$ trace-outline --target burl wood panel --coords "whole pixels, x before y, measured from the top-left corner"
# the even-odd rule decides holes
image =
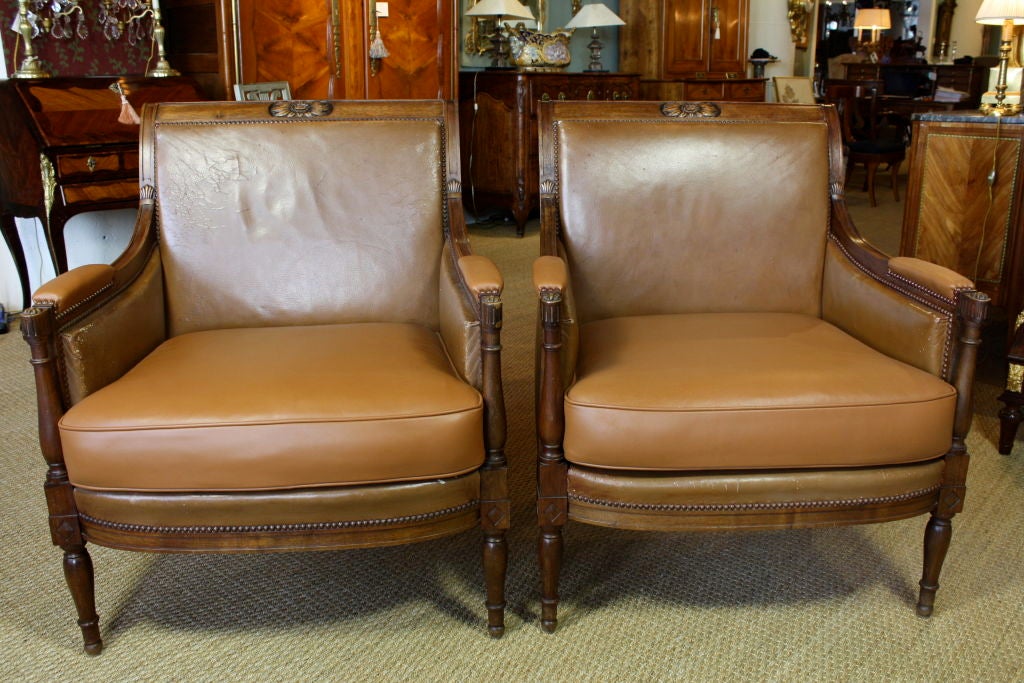
[[[904,245],[912,255],[947,267],[972,279],[980,286],[996,286],[1003,281],[1007,257],[1007,239],[1016,174],[1021,154],[1021,144],[1019,139],[1002,139],[997,142],[994,136],[933,134],[928,137],[923,167],[918,214],[913,245]],[[990,193],[987,178],[994,164],[996,169],[996,177]]]
[[[381,61],[379,72],[370,76],[367,84],[369,97],[375,99],[411,99],[454,98],[454,68],[451,51],[451,3],[434,0],[390,0],[388,17],[379,19],[378,24],[381,38],[389,52],[389,56]]]
[[[242,37],[241,52],[241,70],[243,82],[289,81],[294,99],[323,99],[329,96],[333,63],[331,5],[327,0],[277,0],[273,3],[258,2],[254,0],[240,0],[239,5],[239,26]]]

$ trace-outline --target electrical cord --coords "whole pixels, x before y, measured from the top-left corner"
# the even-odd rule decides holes
[[[1002,117],[997,115],[996,124],[996,134],[993,146],[991,169],[986,177],[988,200],[981,226],[981,231],[971,280],[977,282],[988,229],[988,223],[994,203],[994,186],[998,176],[997,163],[1000,138]]]

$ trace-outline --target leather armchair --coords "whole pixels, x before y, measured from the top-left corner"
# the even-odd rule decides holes
[[[141,131],[141,202],[130,246],[114,264],[80,267],[41,287],[22,321],[37,379],[41,449],[49,467],[45,484],[53,542],[64,550],[64,566],[89,654],[102,650],[87,543],[131,550],[166,552],[250,552],[336,549],[410,543],[482,527],[489,633],[502,635],[509,507],[504,453],[505,421],[500,374],[501,276],[491,261],[470,252],[461,206],[456,121],[452,106],[441,102],[288,102],[165,104],[145,109]]]
[[[540,311],[537,386],[539,556],[542,579],[542,627],[551,632],[556,626],[564,525],[568,520],[623,529],[674,531],[810,527],[888,521],[929,513],[918,613],[930,616],[953,517],[963,504],[968,457],[963,441],[970,425],[973,372],[987,300],[965,277],[916,259],[886,257],[860,239],[845,208],[840,125],[832,107],[767,104],[553,102],[540,105],[541,254],[533,270]]]

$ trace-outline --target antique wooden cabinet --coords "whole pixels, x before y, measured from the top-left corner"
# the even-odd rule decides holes
[[[138,124],[120,122],[121,99],[109,86],[118,81],[137,112],[148,102],[205,100],[196,83],[190,78],[82,77],[0,81],[0,202],[0,217],[3,233],[13,253],[25,297],[29,292],[29,281],[13,218],[40,218],[57,274],[68,270],[63,231],[68,219],[83,212],[136,206],[139,198],[138,161]]]
[[[537,206],[539,176],[536,103],[545,100],[609,100],[632,99],[636,97],[638,83],[636,74],[505,71],[465,71],[460,74],[460,128],[464,203],[469,213],[478,215],[488,208],[510,209],[520,236],[532,210]]]
[[[641,74],[640,97],[647,99],[705,99],[751,101],[764,101],[765,85],[764,79],[747,79],[749,19],[749,0],[637,0],[620,4],[620,14],[626,24],[620,30],[620,69]]]
[[[624,71],[639,73],[642,78],[668,79],[704,77],[717,79],[746,76],[749,11],[749,0],[635,0],[621,5],[620,14],[626,25],[620,28],[620,68]]]
[[[986,117],[976,112],[957,111],[916,114],[913,122],[911,158],[900,250],[900,255],[913,256],[948,267],[974,280],[978,288],[991,296],[995,305],[1003,308],[1012,320],[1024,305],[1024,231],[1022,209],[1024,175],[1019,170],[1024,157],[1024,117]]]
[[[373,0],[283,0],[271,3],[254,0],[164,0],[169,59],[184,73],[195,76],[214,97],[230,98],[233,84],[287,80],[296,99],[410,99],[433,98],[454,99],[457,73],[455,52],[457,23],[453,15],[454,3],[423,0],[389,0],[389,16],[376,22],[390,56],[377,61],[369,57],[371,8]],[[195,22],[202,18],[202,30],[196,30]]]

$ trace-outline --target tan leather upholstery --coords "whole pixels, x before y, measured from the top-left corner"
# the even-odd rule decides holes
[[[987,300],[963,276],[915,259],[887,257],[863,242],[851,222],[843,198],[840,127],[833,108],[777,104],[625,102],[611,106],[580,101],[540,104],[541,253],[532,271],[539,309],[537,394],[538,474],[542,627],[555,627],[565,520],[637,530],[750,529],[802,527],[887,521],[931,512],[917,613],[930,615],[953,516],[962,506],[967,460],[963,444],[969,423],[974,366]]]
[[[453,104],[439,101],[366,102],[282,101],[251,103],[162,104],[144,109],[141,129],[139,214],[128,249],[111,265],[80,267],[43,286],[23,321],[39,388],[40,442],[48,465],[46,491],[53,541],[67,553],[66,570],[88,653],[102,649],[87,541],[121,549],[167,552],[314,550],[405,544],[481,528],[488,632],[503,634],[509,502],[504,454],[505,416],[500,380],[501,274],[489,259],[471,252],[461,207],[458,135]]]
[[[953,340],[953,314],[919,301],[891,284],[882,284],[844,255],[835,241],[831,241],[827,252],[823,293],[823,318],[863,342],[893,358],[940,377],[948,377]],[[959,276],[945,269],[947,282],[959,280]]]
[[[163,292],[162,273],[158,251],[154,251],[147,265],[136,281],[102,309],[81,322],[65,327],[61,334],[68,399],[73,404],[121,376],[166,338],[166,326],[162,308]]]
[[[882,355],[816,317],[782,313],[721,313],[623,317],[583,325],[576,381],[566,392],[564,450],[568,462],[590,466],[637,470],[772,469],[870,466],[934,459],[948,451],[956,395],[945,381]]]
[[[217,126],[197,125],[188,121],[168,121],[157,127],[153,151],[159,172],[156,179],[170,335],[228,327],[382,321],[412,322],[436,329],[438,314],[437,289],[440,261],[442,204],[437,190],[445,180],[438,166],[443,144],[436,121],[368,121],[322,120],[306,124],[316,135],[294,135],[293,125],[264,117]],[[415,150],[415,154],[381,154],[384,148]],[[300,270],[309,274],[307,278],[295,277]],[[283,252],[283,244],[297,246]]]
[[[829,205],[827,176],[807,173],[806,168],[827,167],[826,127],[819,121],[768,128],[756,123],[730,125],[728,148],[706,142],[716,123],[698,124],[679,132],[678,126],[653,125],[631,128],[610,122],[570,121],[559,126],[557,140],[560,181],[566,187],[589,188],[587,192],[561,192],[562,237],[576,293],[577,312],[583,322],[624,315],[720,311],[776,311],[819,315],[821,283]],[[762,256],[755,260],[739,256],[754,248]],[[594,163],[592,150],[604,150],[602,163]],[[588,142],[582,147],[571,143],[575,136],[585,136]],[[725,280],[731,283],[727,288],[712,285]]]
[[[459,507],[479,496],[479,474],[474,472],[465,476],[441,481],[431,480],[411,484],[351,485],[321,489],[234,493],[218,495],[199,495],[191,493],[127,493],[76,489],[75,498],[81,513],[105,522],[158,527],[185,527],[248,526],[331,523],[340,521],[367,522],[411,517]]]
[[[457,377],[435,332],[412,324],[366,323],[362,324],[215,330],[178,336],[168,340],[119,380],[72,408],[59,423],[70,480],[76,486],[101,490],[170,491],[217,491],[262,490],[451,477],[479,468],[483,460],[482,404],[479,393]]]
[[[594,524],[641,529],[655,529],[670,526],[674,529],[727,528],[742,524],[744,520],[770,511],[802,515],[801,526],[835,526],[835,514],[872,506],[877,521],[907,517],[903,504],[913,506],[911,514],[923,512],[932,506],[943,477],[944,464],[940,459],[925,463],[886,467],[816,470],[785,470],[679,473],[626,473],[576,466],[570,468],[567,477],[572,519]],[[791,517],[785,515],[779,518],[751,522],[743,525],[755,528],[784,528],[792,525]]]

